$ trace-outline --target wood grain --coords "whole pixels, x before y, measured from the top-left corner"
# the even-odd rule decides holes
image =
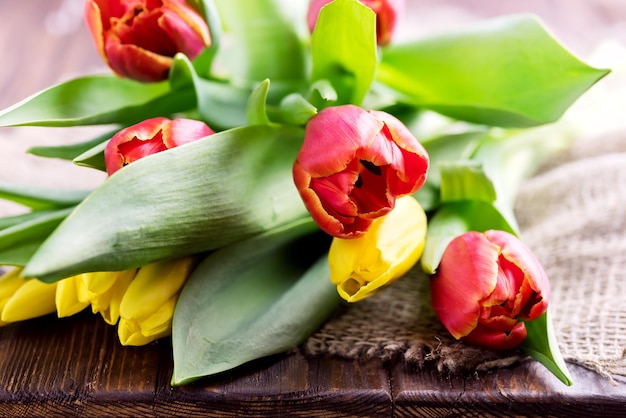
[[[624,415],[626,400],[626,379],[619,377],[617,386],[581,366],[569,365],[576,382],[574,387],[565,387],[540,365],[532,361],[506,368],[463,376],[446,375],[427,363],[422,368],[398,360],[388,363],[375,360],[359,361],[334,358],[309,358],[297,351],[256,361],[230,372],[207,378],[184,387],[172,388],[169,383],[173,367],[170,340],[164,339],[144,347],[123,347],[119,345],[115,329],[88,312],[62,320],[49,316],[0,328],[0,416],[34,417],[125,416],[224,416],[229,417],[252,416],[353,417],[531,416],[616,417]],[[0,5],[0,51],[3,61],[0,67],[0,109],[61,80],[104,69],[84,26],[61,34],[46,29],[46,22],[71,5],[82,7],[81,0],[1,0]],[[603,28],[614,27],[626,15],[623,2],[607,0],[590,1],[568,0],[508,2],[434,0],[415,2],[411,14],[456,7],[464,11],[466,16],[486,16],[535,7],[570,43],[600,35],[588,29],[600,24]]]

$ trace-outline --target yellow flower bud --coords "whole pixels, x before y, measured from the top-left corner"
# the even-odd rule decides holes
[[[389,285],[409,271],[420,258],[424,249],[427,221],[425,213],[419,203],[411,195],[397,199],[395,208],[388,214],[375,220],[365,234],[357,238],[351,239],[333,238],[328,257],[331,283],[336,284],[339,295],[349,302],[357,302],[375,294],[383,287]]]
[[[179,292],[195,265],[195,260],[191,257],[177,259],[158,262],[140,268],[123,296],[119,309],[120,315],[120,321],[118,327],[118,335],[122,345],[143,345],[171,334],[171,325],[174,309]]]
[[[57,283],[48,284],[35,279],[24,279],[21,275],[21,268],[16,268],[0,277],[0,306],[2,310],[0,317],[0,323],[5,324],[11,322],[15,322],[34,318],[52,313],[56,311],[55,298]]]
[[[55,297],[55,302],[58,318],[71,316],[85,309],[89,304],[87,294],[87,290],[82,279],[82,275],[77,275],[58,281]]]
[[[116,272],[103,272],[87,273],[82,275],[83,280],[87,293],[87,298],[91,305],[93,313],[99,313],[108,324],[115,325],[119,319],[120,305],[123,297],[131,282],[136,275],[137,269],[132,269]]]
[[[24,280],[21,276],[22,268],[13,268],[13,269],[3,274],[0,278],[0,314],[7,302],[19,288],[24,282]],[[0,326],[8,323],[0,320]]]

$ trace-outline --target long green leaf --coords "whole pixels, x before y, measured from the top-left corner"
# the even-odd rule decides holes
[[[292,181],[292,166],[301,145],[303,134],[302,129],[284,126],[251,126],[222,132],[194,142],[143,158],[118,171],[90,194],[45,242],[27,265],[23,274],[50,282],[82,272],[120,270],[145,265],[152,261],[212,250],[309,215]]]
[[[358,105],[362,102],[374,79],[378,60],[377,55],[375,23],[375,15],[373,11],[356,0],[336,0],[321,9],[311,41],[312,67],[312,81],[329,80],[337,92],[338,96],[338,104],[352,103]],[[319,108],[323,103],[313,103]]]
[[[94,138],[83,142],[68,145],[50,146],[37,146],[29,148],[27,152],[34,155],[49,158],[55,158],[67,160],[72,160],[97,146],[99,146],[112,137],[118,130],[113,131],[109,131]]]
[[[247,121],[246,106],[251,89],[211,80],[206,79],[197,74],[196,69],[188,58],[181,53],[175,56],[170,74],[170,83],[174,91],[193,91],[192,104],[201,119],[205,122],[215,131],[227,129],[245,125]]]
[[[233,48],[223,48],[216,58],[235,83],[249,87],[269,77],[273,82],[288,81],[299,83],[305,79],[305,49],[296,25],[299,21],[286,14],[294,8],[294,2],[287,0],[214,0],[224,26],[225,35],[229,35]]]
[[[8,248],[0,249],[0,265],[9,266],[24,266],[36,251],[41,244],[43,240],[34,239],[32,240],[24,240],[15,245]]]
[[[573,56],[547,32],[536,17],[524,14],[502,17],[487,21],[475,27],[385,48],[377,74],[377,80],[401,93],[404,99],[415,105],[430,109],[458,119],[486,125],[511,127],[527,127],[556,121],[575,100],[610,71],[592,68]]]
[[[18,126],[22,125],[41,126],[71,126],[101,124],[121,124],[128,125],[151,117],[166,115],[186,110],[195,106],[194,94],[193,90],[186,90],[171,92],[167,82],[151,83],[142,83],[107,75],[101,76],[89,76],[73,79],[51,87],[36,94],[0,112],[0,126]]]
[[[11,224],[0,230],[0,265],[25,265],[38,248],[50,234],[67,216],[71,212],[73,207],[54,210],[47,210],[37,211],[21,215],[5,218],[9,220]]]
[[[42,187],[0,183],[0,199],[8,200],[28,207],[32,209],[39,210],[61,208],[75,205],[82,201],[90,192],[85,190],[67,190],[43,188]]]
[[[294,261],[294,256],[313,251],[307,243],[293,243],[295,237],[311,231],[312,220],[307,221],[229,246],[210,255],[194,272],[187,282],[178,300],[173,321],[172,336],[174,359],[173,385],[182,385],[202,377],[228,370],[252,360],[286,351],[301,343],[320,326],[338,304],[339,298],[335,288],[330,282],[327,258],[323,256],[313,264]]]
[[[72,207],[49,211],[36,212],[38,216],[26,219],[22,222],[0,230],[0,250],[18,244],[22,241],[26,241],[34,239],[41,239],[41,241],[47,237],[62,220],[66,218],[73,208]]]
[[[527,336],[520,347],[522,351],[541,363],[562,382],[570,387],[573,382],[559,348],[554,331],[550,316],[548,311],[536,320],[526,322]]]

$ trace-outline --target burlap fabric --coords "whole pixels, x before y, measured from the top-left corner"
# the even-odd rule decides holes
[[[567,151],[550,160],[537,174],[523,184],[516,201],[516,211],[524,242],[535,252],[549,275],[552,290],[551,313],[560,348],[565,360],[586,366],[611,379],[615,375],[626,375],[626,237],[626,131],[577,142]],[[428,279],[417,266],[410,273],[376,296],[356,304],[346,305],[302,346],[306,353],[316,355],[331,355],[349,358],[380,358],[385,360],[400,356],[413,363],[434,362],[442,372],[457,373],[505,366],[528,359],[519,352],[492,352],[472,347],[454,340],[440,324],[430,305]]]

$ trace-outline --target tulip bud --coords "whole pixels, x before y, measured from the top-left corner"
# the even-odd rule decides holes
[[[154,340],[170,335],[172,319],[176,302],[181,289],[195,265],[195,260],[191,256],[172,260],[156,262],[140,268],[128,287],[121,301],[119,310],[120,314],[120,320],[118,326],[118,335],[122,345],[144,345]]]
[[[388,214],[375,220],[367,232],[358,238],[350,239],[333,238],[328,256],[331,282],[337,285],[338,294],[348,302],[356,302],[374,295],[384,287],[389,285],[409,271],[419,259],[423,251],[427,224],[426,216],[420,204],[412,196],[406,196],[399,199],[395,208]]]
[[[523,321],[531,321],[538,318],[547,310],[550,294],[548,278],[542,266],[532,252],[515,236],[504,231],[490,230],[483,233],[475,232],[468,232],[453,239],[445,250],[436,274],[431,281],[432,304],[435,312],[443,324],[454,337],[490,349],[510,349],[519,345],[526,337],[526,329]]]
[[[89,305],[89,301],[86,287],[83,280],[83,276],[82,274],[63,279],[57,282],[57,287],[55,295],[55,303],[57,314],[59,318],[71,316],[83,310]]]
[[[0,324],[21,321],[38,317],[55,312],[55,296],[57,283],[48,284],[35,279],[26,279],[21,276],[22,268],[16,268],[0,276]]]
[[[360,0],[360,2],[371,9],[376,13],[376,25],[377,45],[384,46],[390,43],[398,18],[404,9],[405,4],[405,0]],[[315,27],[321,8],[334,0],[312,0],[309,4],[307,16],[307,21],[310,32],[312,33]]]
[[[390,212],[393,208],[397,197],[414,193],[425,183],[429,161],[427,152],[406,127],[398,119],[382,111],[366,111],[352,104],[326,108],[310,119],[306,127],[304,142],[293,167],[294,181],[306,207],[314,220],[322,230],[335,237],[344,238],[358,237],[369,228],[373,220]]]
[[[212,45],[209,29],[202,17],[183,0],[87,0],[85,8],[85,18],[99,53],[112,70],[120,76],[144,82],[151,82],[165,80],[173,63],[173,58],[179,51],[191,59],[197,57],[204,48]]]
[[[111,175],[124,166],[143,157],[205,137],[214,133],[207,125],[200,121],[189,119],[176,119],[172,120],[162,117],[149,119],[121,130],[114,135],[108,143],[104,151],[104,156],[107,173]]]
[[[114,325],[118,322],[120,316],[119,311],[122,298],[136,274],[136,268],[117,272],[100,272],[86,273],[82,275],[82,279],[87,295],[87,299],[91,305],[92,312],[100,314],[107,324]]]

